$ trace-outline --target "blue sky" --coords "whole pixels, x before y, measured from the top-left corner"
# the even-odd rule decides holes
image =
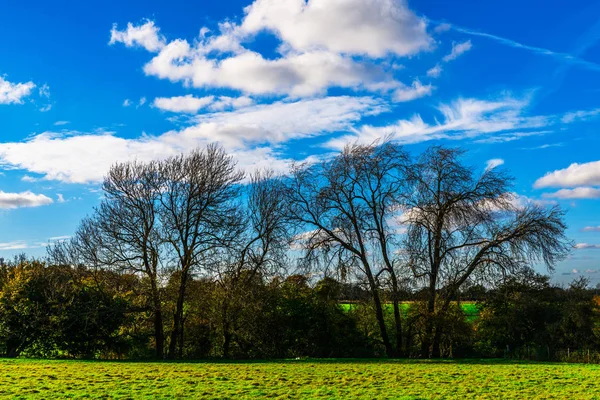
[[[113,162],[135,159],[146,160],[160,158],[218,141],[235,155],[241,168],[250,170],[267,166],[283,172],[292,160],[312,160],[332,154],[349,141],[367,142],[388,135],[416,153],[432,143],[466,147],[470,164],[482,168],[501,165],[514,175],[517,201],[559,204],[568,210],[569,235],[577,245],[571,256],[558,266],[554,279],[564,282],[582,274],[596,283],[600,281],[600,2],[484,1],[317,0],[171,1],[4,2],[0,16],[0,219],[0,256],[9,257],[19,252],[43,256],[47,242],[67,237],[100,200],[99,181]]]

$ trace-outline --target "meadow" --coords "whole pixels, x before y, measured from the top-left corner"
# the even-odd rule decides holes
[[[466,317],[467,321],[474,322],[478,317],[480,312],[480,308],[476,302],[461,302],[460,306]],[[345,311],[349,311],[361,305],[359,303],[343,302],[339,306]],[[410,308],[413,302],[407,301],[401,303],[401,308],[403,312],[407,312]],[[384,303],[384,310],[391,314],[393,311],[393,305],[390,303]]]
[[[248,399],[260,397],[273,398],[357,398],[372,399],[485,398],[591,399],[600,397],[600,366],[583,364],[528,363],[480,360],[476,361],[340,360],[317,360],[258,362],[213,362],[185,363],[82,361],[3,359],[0,363],[0,397],[20,399],[33,398],[133,398],[137,399],[172,398]]]

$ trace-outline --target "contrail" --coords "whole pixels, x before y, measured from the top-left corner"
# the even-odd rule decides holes
[[[564,61],[573,64],[581,65],[590,69],[600,71],[600,64],[599,64],[585,60],[568,53],[557,52],[547,49],[539,47],[522,44],[513,40],[487,33],[473,30],[450,24],[452,30],[469,35],[483,37],[503,44],[514,48],[518,48],[530,51],[539,54],[553,57]],[[431,21],[435,23],[442,24],[436,21]]]

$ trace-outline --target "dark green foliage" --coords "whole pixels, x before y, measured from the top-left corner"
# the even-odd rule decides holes
[[[40,357],[70,356],[75,357],[94,357],[99,352],[118,351],[118,344],[123,340],[115,335],[125,320],[126,300],[102,291],[94,285],[92,277],[86,270],[60,266],[48,266],[36,261],[25,261],[13,266],[5,267],[5,272],[0,288],[0,342],[6,356],[13,357],[23,354]]]
[[[595,328],[600,314],[594,308],[594,291],[586,289],[587,282],[580,280],[574,282],[566,289],[550,285],[548,277],[537,275],[530,275],[520,279],[510,279],[496,290],[490,292],[482,307],[480,318],[476,326],[477,338],[476,349],[485,356],[548,359],[555,359],[558,352],[579,349],[599,349],[600,342]]]

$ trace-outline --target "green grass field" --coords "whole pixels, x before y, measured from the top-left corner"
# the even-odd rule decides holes
[[[461,307],[466,316],[467,320],[471,322],[475,321],[479,315],[479,307],[476,303],[472,302],[461,302]],[[353,307],[357,307],[360,305],[356,303],[340,303],[340,305],[344,311],[350,311]],[[401,308],[403,312],[407,312],[412,302],[401,302]],[[386,312],[393,312],[393,305],[390,303],[386,303],[384,306]]]
[[[375,399],[482,398],[594,399],[600,397],[600,365],[537,363],[513,363],[493,361],[445,361],[319,360],[242,363],[172,363],[55,361],[22,360],[0,360],[0,398],[190,398],[239,399],[263,397],[274,398],[354,398]]]

